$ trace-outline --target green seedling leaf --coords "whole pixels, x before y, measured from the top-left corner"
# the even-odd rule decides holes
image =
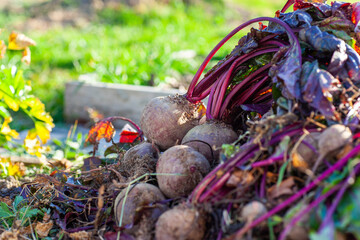
[[[60,147],[63,147],[63,144],[60,140],[56,139],[52,139],[52,142],[56,145]]]
[[[25,206],[23,207],[19,210],[20,215],[20,219],[30,218],[34,217],[38,214],[42,212],[40,210],[36,208],[34,209],[30,209],[30,206]]]
[[[19,209],[19,205],[23,200],[24,202],[24,198],[21,196],[16,196],[14,201],[13,204],[14,209],[17,210]]]
[[[12,212],[6,203],[2,202],[0,202],[0,218],[4,218],[8,217],[13,216],[13,213]]]
[[[285,163],[283,164],[282,165],[279,172],[279,176],[277,182],[276,186],[277,185],[278,187],[281,183],[283,181],[286,169],[289,163],[289,161],[285,161],[287,162],[283,162]]]

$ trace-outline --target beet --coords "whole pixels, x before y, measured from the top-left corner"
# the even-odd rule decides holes
[[[296,225],[292,226],[289,232],[286,233],[286,240],[305,240],[309,239],[309,230],[308,226],[310,218],[310,213],[306,213],[308,214],[303,215]],[[303,206],[296,205],[288,210],[287,211],[285,215],[283,223],[285,229],[292,219],[298,212],[302,211],[308,207],[308,204],[301,205]]]
[[[206,157],[209,161],[211,163],[217,162],[219,158],[219,154],[221,149],[222,144],[229,144],[237,140],[238,136],[231,126],[226,124],[219,121],[207,121],[206,123],[197,126],[191,129],[184,137],[181,144],[187,145],[193,148],[198,151]]]
[[[244,219],[246,223],[249,223],[259,217],[266,214],[267,213],[267,209],[265,205],[262,203],[258,201],[252,201],[248,203],[242,208],[241,214],[241,218]]]
[[[120,162],[120,167],[125,176],[134,179],[143,175],[150,172],[152,173],[155,172],[157,159],[158,159],[158,151],[155,146],[147,142],[143,142],[129,149],[125,154],[123,158]]]
[[[181,145],[177,145],[166,150],[160,157],[156,167],[158,185],[161,190],[167,197],[172,198],[187,196],[196,186],[210,170],[210,165],[207,159],[201,154],[189,146]],[[166,175],[168,174],[174,174],[172,175]]]
[[[296,168],[302,170],[310,168],[313,166],[318,156],[319,147],[318,146],[318,138],[320,134],[319,132],[313,132],[308,135],[305,136],[303,140],[299,143],[292,156],[292,165]]]
[[[206,227],[206,221],[203,214],[199,211],[196,208],[182,205],[179,205],[174,208],[163,213],[159,218],[156,224],[155,236],[157,240],[176,240],[180,239],[185,240],[199,240],[203,239],[205,233]]]
[[[318,146],[319,144],[319,150],[321,155],[324,156],[344,146],[352,140],[352,134],[351,130],[347,127],[341,124],[334,124],[323,131],[319,137]]]
[[[128,228],[125,232],[132,234],[138,239],[140,234],[142,237],[149,235],[149,239],[151,239],[150,233],[153,231],[154,225],[158,218],[163,212],[167,210],[167,205],[158,202],[165,200],[164,196],[161,192],[156,186],[146,183],[139,183],[139,184],[132,186],[125,200],[124,212],[121,221],[121,215],[124,198],[127,188],[123,189],[118,195],[115,200],[114,207],[114,213],[116,222],[118,226],[122,226]]]
[[[199,121],[204,114],[202,110],[204,108],[201,103],[197,104],[190,103],[184,96],[174,95],[175,96],[158,97],[151,100],[145,107],[142,113],[140,123],[144,134],[148,141],[157,144],[161,150],[165,150],[173,146],[177,143],[180,143],[185,134],[193,127],[199,124]]]

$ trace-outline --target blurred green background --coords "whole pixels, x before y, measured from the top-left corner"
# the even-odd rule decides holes
[[[63,103],[65,82],[73,80],[102,81],[104,82],[175,87],[186,87],[202,61],[215,45],[233,29],[238,25],[255,17],[264,16],[274,16],[275,11],[281,8],[286,1],[280,0],[202,0],[56,0],[0,0],[0,20],[2,24],[3,32],[0,39],[5,39],[12,30],[23,32],[37,42],[37,46],[31,47],[32,55],[32,62],[30,66],[26,66],[25,76],[32,82],[34,92],[45,104],[56,122],[61,122],[63,118]],[[244,32],[239,34],[223,47],[213,60],[213,64],[230,52]],[[10,54],[4,61],[9,63],[19,61],[20,56]]]

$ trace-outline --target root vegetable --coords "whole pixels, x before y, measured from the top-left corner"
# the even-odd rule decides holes
[[[142,113],[141,119],[140,121],[142,130],[148,141],[153,142],[159,146],[161,150],[165,150],[173,146],[177,143],[180,143],[185,134],[192,128],[197,125],[204,114],[202,110],[204,105],[200,104],[194,104],[190,102],[183,96],[175,95],[176,96],[159,97],[152,99],[145,107]]]
[[[344,125],[340,124],[334,124],[326,129],[320,134],[318,142],[319,150],[320,155],[318,157],[311,171],[312,173],[316,173],[315,172],[325,157],[328,156],[335,151],[351,142],[352,138],[352,133],[350,129]],[[307,185],[310,181],[310,177],[309,177],[306,183]]]
[[[172,198],[187,196],[196,186],[210,170],[210,165],[207,159],[201,154],[189,146],[179,145],[170,148],[163,153],[158,160],[156,168],[158,184],[160,189],[167,197]]]
[[[325,156],[329,153],[344,146],[351,141],[352,134],[351,130],[347,127],[341,124],[336,124],[329,127],[325,130],[322,133],[319,137],[319,142],[318,140],[320,155]]]
[[[179,240],[177,239],[186,240],[199,240],[203,239],[205,233],[206,227],[206,221],[203,214],[195,208],[183,206],[178,206],[174,208],[163,213],[159,218],[156,224],[155,236],[157,240]]]
[[[306,169],[311,168],[314,164],[318,156],[319,147],[318,146],[318,138],[320,134],[321,133],[315,132],[305,136],[296,149],[293,150],[292,157],[292,165],[296,168],[302,169]]]
[[[125,199],[126,192],[126,188],[121,191],[115,200],[114,207],[114,213],[116,221],[118,226],[129,228],[127,232],[135,235],[135,237],[139,234],[145,234],[144,231],[151,233],[153,227],[158,218],[163,212],[167,210],[167,206],[158,202],[165,200],[164,196],[161,192],[156,186],[146,183],[139,183],[131,188],[126,198]],[[141,225],[141,232],[138,231]],[[125,200],[125,204],[123,209],[123,203]],[[122,210],[124,211],[122,214]]]
[[[198,151],[206,157],[209,161],[211,163],[217,162],[221,148],[222,144],[228,144],[233,142],[237,140],[238,136],[231,126],[221,122],[217,121],[209,121],[204,124],[199,125],[191,129],[185,136],[182,141],[182,144],[187,145],[193,148]]]
[[[155,172],[157,159],[158,159],[158,151],[152,144],[147,142],[143,142],[129,149],[125,154],[123,158],[120,162],[120,166],[127,176],[134,179],[146,173],[151,172]]]
[[[254,201],[250,202],[243,207],[241,213],[241,218],[245,220],[247,224],[259,217],[267,213],[267,209],[264,204],[258,201]]]
[[[305,240],[309,239],[309,231],[308,226],[307,228],[310,218],[310,214],[308,213],[304,215],[303,215],[296,225],[292,226],[290,230],[286,235],[286,240]],[[284,229],[291,222],[291,218],[286,216],[289,216],[294,217],[295,214],[305,209],[309,205],[305,204],[300,207],[300,208],[297,206],[290,208],[287,212],[285,216],[284,223],[283,221]]]

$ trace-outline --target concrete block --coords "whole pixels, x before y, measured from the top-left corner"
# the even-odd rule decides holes
[[[139,124],[140,122],[141,112],[150,99],[160,96],[165,96],[178,93],[181,94],[185,93],[175,89],[162,89],[155,87],[114,84],[97,82],[91,83],[74,81],[66,83],[65,100],[65,120],[70,123],[78,120],[81,122],[89,121],[89,115],[87,111],[88,106],[102,113],[105,117],[120,116],[128,118]],[[122,127],[125,123],[118,121],[114,124],[118,127]]]

